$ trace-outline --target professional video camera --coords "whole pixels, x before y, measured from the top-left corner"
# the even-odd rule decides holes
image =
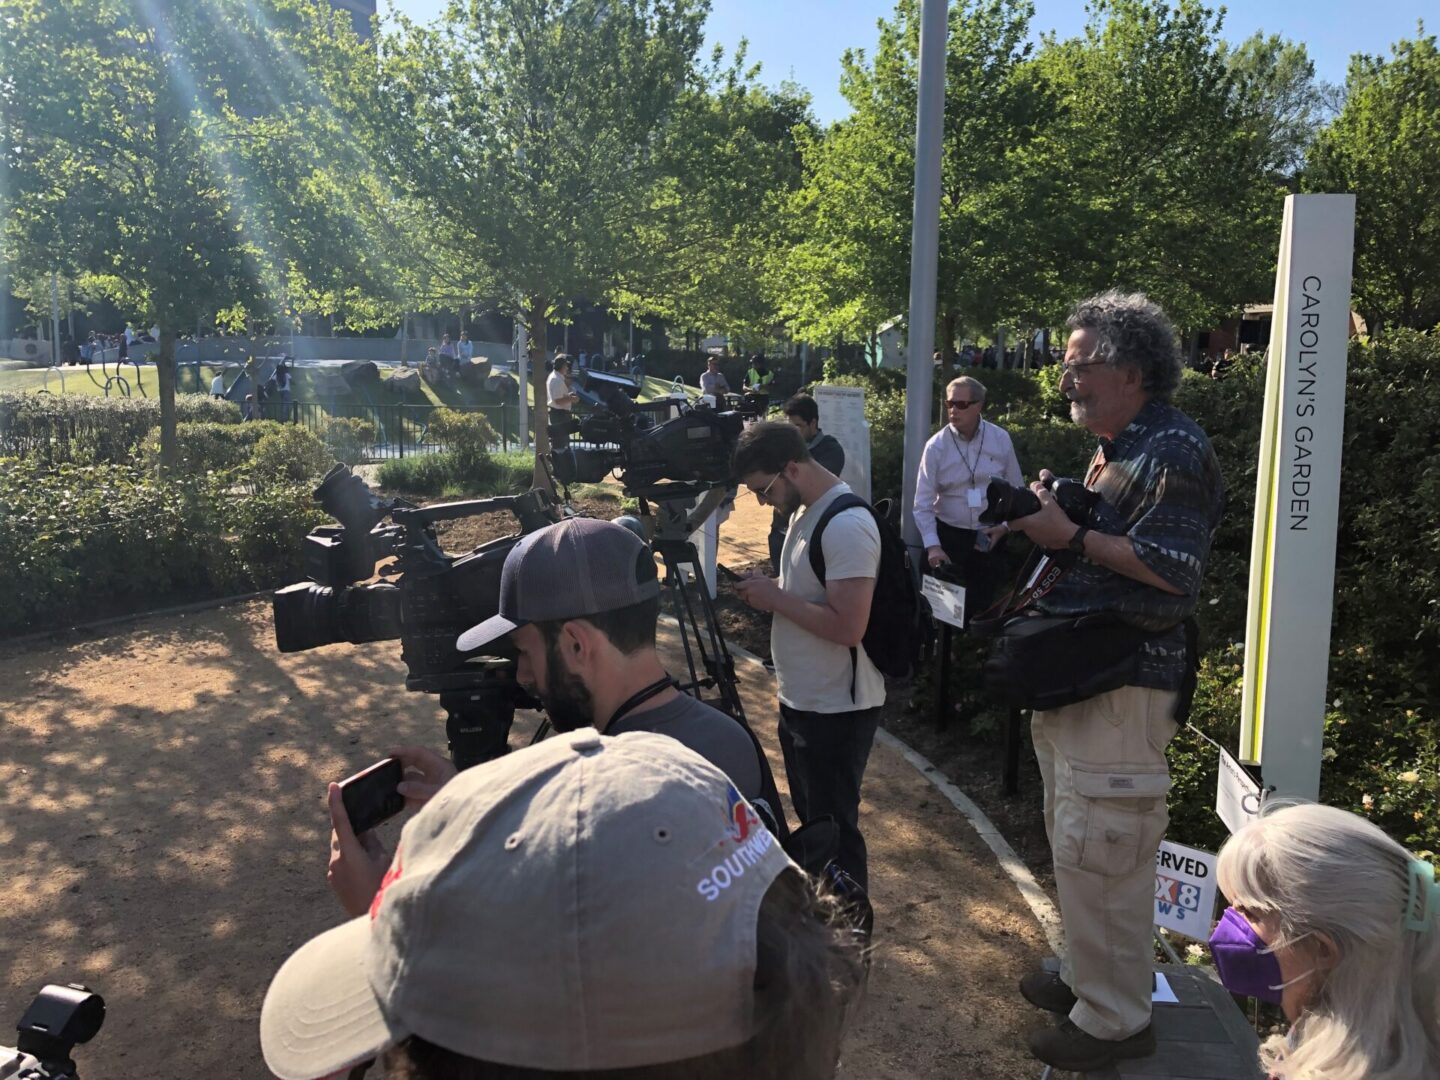
[[[731,455],[746,418],[740,412],[679,403],[680,416],[665,419],[676,403],[670,399],[648,405],[635,402],[641,388],[630,379],[594,371],[580,373],[581,397],[593,403],[593,411],[581,419],[569,421],[564,433],[579,439],[580,444],[552,453],[555,477],[563,484],[600,481],[618,469],[625,489],[635,494],[653,493],[664,482],[703,488],[730,482]]]
[[[522,495],[418,507],[400,499],[381,500],[345,465],[336,463],[313,494],[324,510],[342,524],[316,528],[304,538],[307,581],[281,588],[272,597],[276,642],[280,652],[295,652],[339,642],[362,643],[400,638],[407,669],[406,689],[438,694],[446,713],[451,756],[461,769],[504,752],[515,705],[532,704],[515,680],[514,656],[503,643],[489,655],[466,655],[455,649],[459,634],[498,612],[500,579],[505,557],[521,535],[546,527],[561,518],[551,494],[539,488]],[[449,555],[437,544],[435,523],[502,511],[515,514],[522,533],[490,541],[465,554]],[[376,573],[377,561],[394,556],[378,573],[394,581],[358,584]],[[380,524],[388,515],[395,524]]]
[[[81,984],[55,985],[44,986],[26,1010],[18,1025],[17,1047],[0,1047],[0,1080],[77,1080],[79,1073],[71,1055],[76,1045],[87,1042],[101,1029],[105,1016],[105,1004],[102,997]]]
[[[988,525],[1005,523],[1037,513],[1042,508],[1037,495],[1026,487],[1011,485],[1000,479],[991,479],[986,490],[986,507],[979,516],[980,523]],[[1091,512],[1100,501],[1100,496],[1078,479],[1051,477],[1043,482],[1065,514],[1077,525],[1086,525]]]

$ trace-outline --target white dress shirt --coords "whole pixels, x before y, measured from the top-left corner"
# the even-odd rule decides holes
[[[927,441],[922,454],[914,501],[914,519],[926,548],[939,545],[936,519],[956,528],[975,529],[984,527],[978,519],[985,506],[985,489],[991,479],[998,478],[1018,487],[1022,482],[1022,475],[1010,436],[1003,428],[982,419],[973,437],[967,441],[949,423]]]

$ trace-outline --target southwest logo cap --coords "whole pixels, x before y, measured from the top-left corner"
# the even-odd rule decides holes
[[[684,1060],[740,1045],[754,1036],[757,933],[761,901],[780,873],[797,868],[721,770],[670,737],[640,732],[610,737],[582,728],[462,772],[408,822],[372,911],[320,935],[299,948],[277,972],[264,1001],[259,1032],[265,1062],[280,1080],[311,1080],[338,1075],[414,1034],[458,1054],[497,1064],[555,1072],[609,1071]]]

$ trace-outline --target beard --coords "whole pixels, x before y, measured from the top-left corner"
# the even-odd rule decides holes
[[[534,690],[555,731],[563,733],[595,725],[592,694],[581,679],[566,668],[555,642],[546,642],[546,685]]]

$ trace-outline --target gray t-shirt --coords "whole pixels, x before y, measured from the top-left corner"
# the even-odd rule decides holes
[[[616,735],[633,731],[651,732],[669,736],[702,756],[727,774],[743,797],[752,802],[761,797],[761,771],[754,742],[737,721],[715,708],[685,693],[679,693],[673,700],[655,708],[625,715],[607,729],[605,735]]]

